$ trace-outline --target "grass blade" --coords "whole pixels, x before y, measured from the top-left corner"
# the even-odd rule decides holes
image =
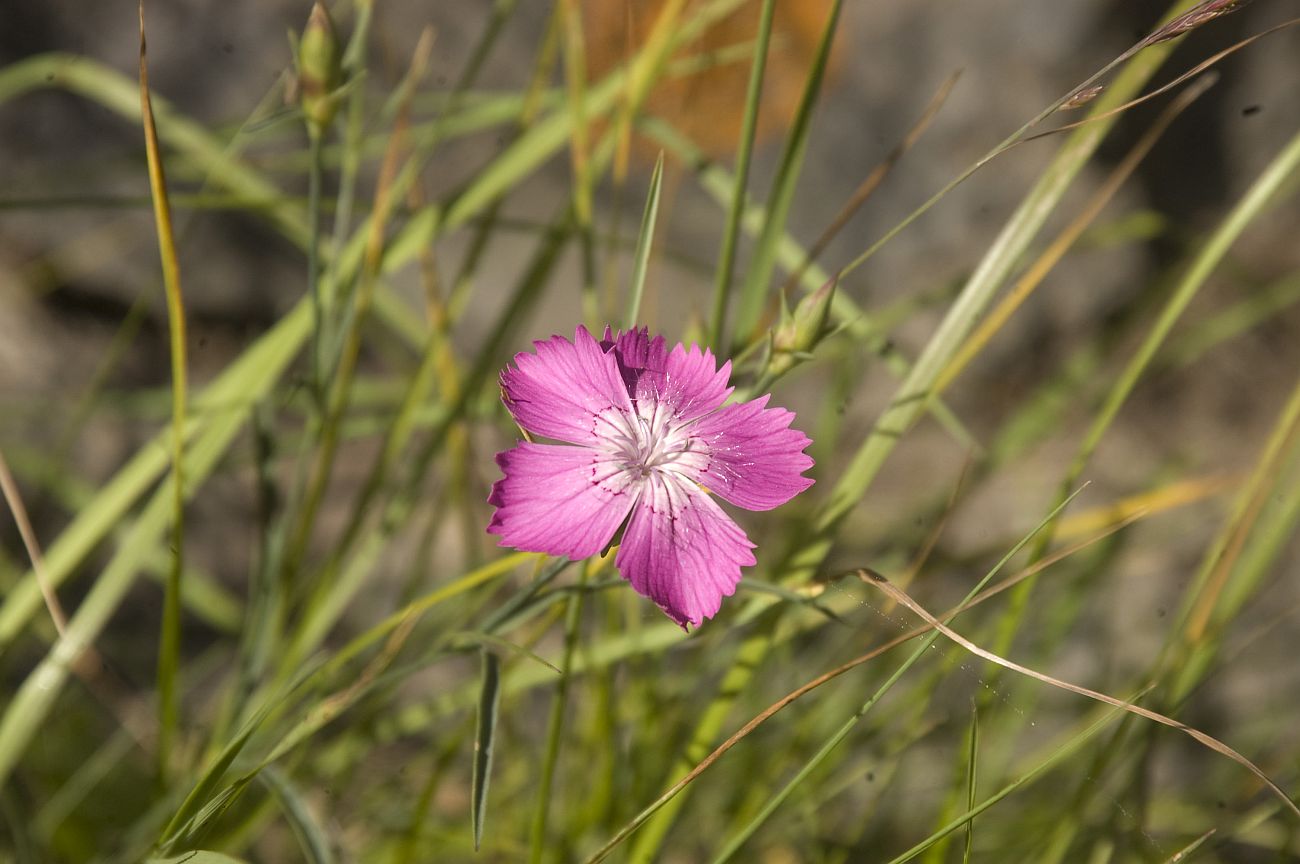
[[[781,158],[766,213],[766,220],[757,240],[743,286],[736,318],[733,345],[742,346],[757,337],[757,327],[763,311],[777,258],[778,243],[785,232],[786,222],[806,153],[812,117],[823,84],[842,5],[842,0],[835,0],[828,15]]]
[[[1129,178],[1177,116],[1216,82],[1213,77],[1205,77],[1182,93],[1167,107],[1094,194],[1085,207],[1053,241],[1020,278],[995,309],[984,318],[937,378],[930,398],[937,398],[991,340],[1073,246]]]
[[[967,811],[974,811],[976,804],[977,780],[977,760],[979,727],[977,706],[972,702],[972,708],[967,757],[968,768],[967,783]],[[963,856],[963,864],[970,864],[973,845],[973,817],[967,824]]]
[[[908,595],[879,574],[862,570],[861,577],[863,581],[883,591],[893,599],[905,605],[941,633],[967,650],[988,661],[1055,687],[1087,697],[1183,732],[1196,741],[1236,762],[1247,769],[1300,818],[1300,807],[1256,765],[1237,751],[1221,741],[1181,722],[1166,716],[1105,694],[1040,673],[979,647],[935,618]]]
[[[298,841],[300,850],[307,864],[333,864],[335,858],[331,849],[331,844],[298,788],[276,767],[270,765],[259,774],[260,778],[277,800]]]
[[[834,530],[860,501],[902,435],[921,416],[935,382],[1076,177],[1095,152],[1113,122],[1113,118],[1074,131],[1018,207],[963,288],[961,292],[870,433],[858,449],[818,515],[815,527],[818,535],[795,554],[793,579],[805,578],[829,551]],[[1153,75],[1168,55],[1168,46],[1161,45],[1138,54],[1129,62],[1094,108],[1097,113],[1130,97]],[[855,266],[871,252],[870,248],[849,267]],[[878,248],[897,228],[871,248]]]
[[[125,532],[117,550],[69,622],[66,636],[58,640],[20,687],[0,718],[0,786],[4,783],[43,724],[74,663],[90,647],[124,597],[163,534],[173,509],[170,484],[155,493],[141,514]],[[299,305],[210,387],[199,402],[211,412],[203,432],[186,451],[187,494],[192,494],[195,484],[209,475],[243,424],[251,400],[261,399],[307,336],[309,320],[305,306]],[[68,575],[73,567],[116,524],[106,520],[116,506],[130,506],[121,493],[134,482],[147,486],[149,455],[165,460],[147,447],[140,458],[118,476],[127,475],[119,485],[116,478],[89,509],[86,520],[76,520],[47,554],[46,565],[52,583]],[[6,619],[16,634],[41,602],[38,588],[26,578],[8,597],[0,618],[0,646]]]
[[[61,638],[67,629],[67,618],[45,568],[43,555],[18,487],[9,468],[7,461],[0,451],[0,491],[13,517],[31,564],[33,573],[48,612],[58,634]]]
[[[974,818],[1022,787],[1031,782],[1061,762],[1072,756],[1113,721],[1120,711],[1110,710],[1029,770],[1005,786],[989,798],[967,812],[956,817],[931,835],[900,855],[890,860],[887,864],[903,864],[925,851],[942,838],[970,823]]]
[[[713,864],[725,864],[815,769],[824,762],[860,721],[920,659],[938,639],[941,631],[935,628],[908,657],[844,723],[830,735],[819,749],[778,792],[767,800],[756,815],[728,840],[726,844],[713,860]],[[965,607],[982,591],[1001,569],[1068,505],[1064,504],[1054,509],[1050,515],[1011,548],[999,561],[970,591],[962,601],[959,608]]]
[[[624,325],[626,329],[636,328],[643,293],[659,204],[662,182],[664,159],[662,150],[657,159],[651,177],[640,229],[635,250],[627,309],[624,319]]]
[[[1217,829],[1212,828],[1202,834],[1197,838],[1167,859],[1166,864],[1175,864],[1186,860],[1193,852],[1199,848],[1215,834]]]
[[[184,835],[194,830],[199,816],[212,801],[224,776],[261,724],[267,714],[264,710],[252,719],[223,749],[211,765],[207,768],[161,832],[157,846],[165,851],[171,851],[171,846]]]
[[[1063,493],[1082,475],[1093,454],[1185,310],[1247,227],[1271,205],[1300,167],[1300,134],[1296,134],[1252,184],[1239,202],[1200,248],[1140,346],[1117,378],[1083,439],[1060,488]],[[1033,582],[1021,586],[1013,596],[994,645],[996,651],[1005,652],[1027,610]],[[1054,528],[1040,537],[1031,553],[1033,557],[1040,556],[1054,534]]]
[[[540,864],[545,847],[552,786],[561,743],[574,654],[578,639],[584,595],[579,591],[571,595],[566,602],[565,615],[564,646],[559,679],[551,706],[545,755],[538,785],[538,795],[530,830],[530,864]],[[589,565],[583,569],[579,587],[585,584],[593,568]]]
[[[494,653],[486,649],[481,652],[481,686],[474,749],[471,800],[471,817],[475,852],[480,848],[485,819],[486,804],[493,759],[496,729],[500,700],[500,660]]]
[[[139,89],[149,177],[168,313],[172,375],[172,519],[171,564],[165,588],[157,670],[159,709],[158,769],[160,780],[166,785],[173,738],[179,717],[176,684],[180,647],[181,607],[181,575],[183,571],[184,527],[184,457],[187,395],[185,310],[166,182],[151,104],[147,70],[144,1],[139,1]]]
[[[940,86],[918,119],[904,136],[868,174],[806,253],[804,261],[791,271],[781,291],[787,295],[793,291],[810,265],[819,258],[832,241],[871,197],[902,158],[920,139],[942,108],[960,78],[960,71],[950,75]]]
[[[772,28],[775,0],[763,0],[747,89],[732,190],[715,277],[713,304],[709,322],[709,344],[715,352],[722,352],[726,333],[727,309],[731,291],[737,243],[745,207],[749,170],[756,130],[760,102]]]

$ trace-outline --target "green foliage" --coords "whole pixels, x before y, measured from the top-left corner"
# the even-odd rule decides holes
[[[1300,174],[1300,134],[1274,149],[1198,236],[1170,238],[1164,214],[1074,209],[1113,127],[1147,121],[1127,104],[1152,88],[1178,43],[1148,38],[1050,105],[869,244],[847,236],[854,258],[810,257],[802,241],[823,226],[796,224],[833,86],[841,3],[829,4],[770,178],[753,178],[778,3],[665,3],[661,27],[607,73],[592,74],[577,3],[561,3],[542,34],[531,74],[507,92],[479,88],[522,4],[502,0],[485,9],[480,38],[451,84],[423,74],[437,43],[426,35],[403,77],[374,63],[371,2],[314,8],[296,47],[299,124],[259,108],[232,134],[153,94],[152,126],[131,74],[71,54],[41,54],[0,69],[0,113],[50,88],[117,115],[125,129],[151,128],[151,199],[114,200],[114,206],[156,210],[163,271],[138,292],[167,303],[174,390],[124,389],[113,368],[139,331],[134,307],[87,393],[1,394],[0,445],[25,497],[43,503],[46,549],[0,548],[0,860],[228,864],[243,861],[928,861],[1215,860],[1300,854],[1294,810],[1219,749],[981,661],[844,573],[871,566],[980,647],[1181,720],[1229,744],[1296,796],[1293,584],[1300,502],[1300,391],[1294,338],[1300,286],[1294,263],[1263,273],[1238,247],[1289,217]],[[742,516],[759,560],[716,619],[688,635],[622,584],[608,555],[579,563],[497,548],[485,533],[494,453],[517,437],[498,403],[496,371],[546,330],[537,314],[626,324],[678,319],[733,364],[738,400],[774,391],[814,440],[816,487],[777,512]],[[187,255],[184,222],[225,217],[232,207],[302,259],[295,303],[187,386],[186,301],[210,261]],[[1009,369],[993,355],[1015,343],[1015,323],[972,336],[1017,273],[1034,273],[1039,296],[1086,257],[1131,254],[1156,236],[1178,249],[1141,298],[1061,340],[1059,351]],[[1022,156],[1034,179],[982,254],[916,266],[916,284],[884,300],[867,287],[872,258],[976,171],[993,176]],[[1169,381],[1200,393],[1232,347],[1271,329],[1287,362],[1249,370],[1257,422],[1208,455],[1169,430],[1139,458],[1117,456],[1163,420],[1157,391]],[[739,62],[747,73],[734,154],[710,158],[651,97],[658,83]],[[108,479],[86,475],[68,449],[125,420],[151,434]],[[675,203],[685,186],[711,207],[716,267],[676,247]],[[217,527],[233,486],[257,503],[238,525],[251,562],[229,567]],[[730,14],[753,17],[755,41],[711,49],[697,37]],[[540,173],[572,172],[547,215],[524,220]],[[1030,145],[1062,107],[1086,103],[1087,122]],[[1177,2],[1168,17],[1207,26],[1231,7]],[[56,219],[76,201],[0,201]],[[654,167],[635,168],[636,136],[663,148]],[[1041,247],[1045,227],[1065,221],[1066,248]],[[67,624],[47,614],[42,582],[68,608]],[[601,267],[620,288],[618,302],[595,291]],[[1119,634],[1143,603],[1161,611]],[[907,145],[883,165],[906,171]],[[1165,137],[1188,134],[1171,111]],[[563,265],[577,251],[582,286]],[[477,157],[439,158],[454,143]]]

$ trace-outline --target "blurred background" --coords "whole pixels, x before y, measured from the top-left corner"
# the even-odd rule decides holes
[[[847,4],[790,222],[793,235],[810,246],[859,183],[905,135],[949,74],[962,76],[931,127],[821,258],[828,270],[846,262],[1009,133],[1147,32],[1164,9],[1156,0],[996,1],[957,9],[937,3]],[[161,388],[167,382],[166,331],[139,129],[104,108],[55,88],[9,99],[0,111],[2,162],[0,365],[6,436],[43,435],[53,411],[68,410],[99,373],[115,388]],[[1234,202],[1295,128],[1300,32],[1291,27],[1217,64],[1223,79],[1178,119],[1107,212],[1111,233],[1098,228],[976,364],[972,404],[957,406],[970,421],[1032,384],[1032,378],[1129,309],[1154,302],[1163,272]],[[157,93],[197,122],[233,131],[266,99],[275,107],[291,59],[285,33],[302,27],[302,3],[177,0],[150,7],[152,79]],[[180,204],[179,219],[195,376],[201,382],[301,296],[302,255],[252,213],[187,210]],[[1196,387],[1183,386],[1174,368],[1156,377],[1132,406],[1127,426],[1110,440],[1128,439],[1135,459],[1153,430],[1179,417],[1177,446],[1215,454],[1268,413],[1298,356],[1294,305],[1225,346],[1195,369]],[[958,286],[1053,152],[1051,141],[1029,145],[985,168],[879,253],[844,289],[869,308]],[[706,314],[722,211],[670,156],[660,255],[652,272],[646,322],[673,334]],[[8,3],[0,36],[0,63],[54,50],[92,58],[131,76],[137,62],[137,19],[131,2],[80,2]],[[390,2],[376,7],[371,87],[391,88],[400,77],[420,28],[431,23],[437,34],[428,81],[437,89],[453,83],[487,22],[485,5]],[[765,195],[829,3],[779,4],[752,188]],[[648,110],[668,118],[714,158],[729,161],[739,129],[748,64],[734,63],[657,87]],[[1197,311],[1201,316],[1295,270],[1295,204],[1289,203],[1242,238],[1231,275],[1215,280]],[[596,79],[643,37],[660,4],[617,2],[584,6],[590,77]],[[528,79],[549,8],[525,2],[511,14],[478,79],[485,90],[520,88]],[[1285,2],[1256,2],[1191,34],[1167,67],[1180,72],[1236,41],[1284,20],[1294,9]],[[430,195],[446,191],[505,147],[504,132],[490,131],[445,142],[426,178]],[[495,313],[493,288],[521,266],[532,239],[504,233],[479,282],[482,290],[456,336],[472,344]],[[121,416],[94,421],[120,426],[81,436],[67,452],[92,478],[105,476],[138,442]],[[505,211],[518,220],[541,219],[570,183],[567,161],[557,157],[513,191]],[[567,329],[580,311],[574,260],[565,262],[576,290],[550,298],[528,329],[532,338]],[[1159,106],[1143,106],[1124,118],[1089,173],[1102,177],[1152,120]],[[710,31],[703,44],[719,48],[752,39],[756,12],[747,8]],[[252,153],[290,193],[305,194],[305,178],[281,153]],[[603,219],[621,205],[623,231],[634,232],[641,193],[603,190]],[[937,321],[938,310],[912,318],[897,337],[914,352]],[[632,166],[643,182],[658,146],[642,140]],[[124,320],[135,335],[103,364]],[[864,391],[852,406],[870,419],[880,406]],[[289,142],[297,131],[284,119],[268,135]]]
[[[166,423],[170,411],[167,321],[139,122],[51,83],[0,96],[0,438],[39,537],[54,539],[84,502]],[[1099,401],[1143,336],[1191,255],[1300,126],[1300,27],[1279,31],[1218,63],[1219,82],[1177,119],[1097,221],[946,396],[976,442],[990,446],[1028,399],[1049,400],[1051,418],[1020,454],[967,486],[934,551],[933,610],[961,596],[944,574],[982,562],[1041,520]],[[1191,478],[1200,499],[1172,518],[1144,522],[1109,559],[1052,668],[1072,681],[1139,673],[1151,664],[1170,614],[1225,512],[1226,492],[1250,470],[1300,369],[1300,201],[1291,193],[1250,226],[1177,326],[1087,468],[1080,508],[1133,496],[1156,479]],[[788,226],[805,248],[816,242],[861,181],[901,142],[951,74],[961,74],[930,126],[818,259],[828,272],[845,264],[1014,130],[1149,32],[1168,5],[1154,0],[846,3]],[[223,139],[252,135],[245,158],[299,206],[305,200],[304,133],[283,102],[293,55],[285,33],[301,31],[309,6],[288,0],[172,0],[147,4],[150,77],[155,97]],[[180,158],[170,165],[188,318],[191,374],[197,392],[303,297],[305,257],[253,208],[186,202],[205,189],[202,171]],[[667,120],[700,148],[694,161],[669,153],[643,321],[672,340],[699,335],[707,317],[725,209],[695,180],[703,164],[733,165],[749,68],[743,57],[657,87],[644,110]],[[1046,138],[995,159],[895,238],[839,287],[862,308],[894,322],[890,349],[913,358],[1062,139]],[[906,559],[933,527],[972,453],[932,420],[906,437],[846,523],[825,570]],[[1234,625],[1250,636],[1247,661],[1197,699],[1195,719],[1227,730],[1296,709],[1300,545],[1291,537],[1271,565],[1267,592]],[[515,3],[376,3],[367,87],[378,104],[400,81],[422,27],[437,34],[417,121],[437,116],[437,95],[455,85],[493,14]],[[4,0],[0,9],[0,68],[49,51],[89,58],[134,79],[138,47],[136,5],[128,0]],[[561,152],[508,192],[490,248],[450,337],[465,353],[481,345],[535,247],[537,232],[571,191],[571,161]],[[190,506],[186,562],[237,599],[257,558],[258,498],[247,445]],[[825,349],[853,372],[813,367],[779,386],[775,400],[794,409],[810,429],[829,412],[847,442],[863,438],[897,386],[875,351],[840,341]],[[750,190],[766,197],[830,3],[779,2]],[[149,691],[161,596],[155,582],[140,583],[96,645],[127,683]],[[589,79],[597,80],[643,44],[662,3],[586,0],[582,15]],[[551,6],[527,1],[512,8],[474,86],[487,95],[526,88]],[[1186,37],[1155,80],[1166,81],[1220,50],[1296,15],[1294,2],[1258,0]],[[432,201],[452,194],[512,143],[507,124],[444,140],[424,174],[422,194]],[[659,142],[638,137],[626,179],[596,188],[594,224],[632,242]],[[1045,239],[1064,227],[1167,103],[1162,99],[1127,112],[1046,227]],[[500,359],[583,319],[581,255],[566,250],[549,292]],[[378,438],[361,434],[346,442],[317,533],[326,538],[343,521]],[[388,595],[419,543],[397,542],[375,584],[349,612],[350,633],[392,608]],[[496,553],[471,519],[438,535],[436,567],[453,572]],[[512,441],[508,427],[492,421],[471,439],[465,481],[481,502],[497,473],[490,455]],[[746,4],[694,46],[721,52],[754,37],[757,4]],[[376,328],[361,367],[378,378],[409,365],[404,349]],[[28,566],[16,528],[0,519],[0,585],[8,591]],[[14,689],[41,652],[33,641],[5,656],[3,690]],[[853,453],[830,445],[814,449],[823,492]],[[420,275],[412,266],[392,278],[414,316],[422,306]],[[439,261],[459,261],[475,238],[467,228],[439,238]],[[212,620],[187,622],[187,652],[224,638]],[[853,624],[896,629],[907,616],[863,607]],[[106,551],[60,592],[74,609]],[[598,267],[602,284],[619,285],[627,260],[610,257]],[[949,777],[940,777],[909,781],[936,795]],[[362,166],[367,190],[377,174],[378,151]],[[346,3],[334,11],[343,31],[354,18]],[[755,537],[769,524],[763,516],[745,523]],[[384,399],[367,417],[384,424]],[[789,687],[808,675],[777,675]],[[738,273],[752,248],[742,241]]]

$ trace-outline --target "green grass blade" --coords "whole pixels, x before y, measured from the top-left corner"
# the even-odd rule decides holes
[[[1225,219],[1201,247],[1142,344],[1121,373],[1085,437],[1065,482],[1075,482],[1141,377],[1190,303],[1247,227],[1276,202],[1277,197],[1300,167],[1300,134],[1297,134],[1264,170]]]
[[[555,673],[560,674],[562,670],[537,653],[521,645],[490,633],[475,631],[461,631],[451,635],[449,641],[452,645],[465,644],[479,645],[485,648],[494,648],[513,653],[546,667]]]
[[[985,255],[868,436],[859,447],[819,513],[815,527],[818,535],[793,558],[796,572],[791,578],[805,578],[830,550],[832,536],[842,520],[858,505],[896,444],[922,414],[929,399],[931,388],[1072,184],[1101,143],[1114,121],[1114,117],[1085,125],[1072,133],[1011,217]],[[1129,99],[1145,84],[1168,56],[1168,46],[1153,47],[1133,57],[1093,108],[1098,114]]]
[[[301,791],[275,766],[269,766],[259,773],[259,777],[275,797],[297,840],[304,859],[308,864],[332,864],[335,860],[330,841],[323,828],[313,814]]]
[[[754,49],[737,154],[733,188],[726,219],[722,244],[716,271],[712,309],[709,321],[709,345],[716,353],[723,350],[723,341],[726,335],[726,320],[734,270],[736,250],[745,206],[749,172],[774,15],[775,0],[763,0],[759,20],[757,41]]]
[[[540,864],[546,847],[547,825],[550,810],[552,787],[561,744],[574,654],[578,641],[584,595],[580,591],[570,595],[566,603],[564,634],[564,646],[559,679],[552,702],[542,769],[538,784],[537,799],[530,828],[530,864]],[[583,569],[580,585],[585,583],[590,567]]]
[[[161,832],[158,846],[166,851],[184,834],[192,831],[201,813],[211,802],[228,770],[261,725],[266,715],[265,711],[254,718],[226,745],[213,762],[204,772]]]
[[[1241,335],[1273,318],[1288,308],[1300,302],[1300,273],[1292,273],[1251,293],[1244,299],[1189,328],[1181,338],[1171,340],[1167,350],[1161,353],[1163,361],[1171,366],[1180,367],[1190,365],[1218,346]]]
[[[634,255],[627,310],[624,317],[624,327],[629,330],[636,327],[642,299],[659,204],[663,172],[664,156],[661,150],[651,176],[648,193]]]
[[[305,248],[308,234],[303,211],[270,182],[227,152],[224,145],[199,124],[184,117],[165,100],[155,97],[152,101],[160,138],[167,146],[178,149],[197,162],[218,185],[249,199],[265,202],[263,213],[290,240]],[[33,90],[53,87],[67,89],[134,122],[141,122],[138,82],[123,75],[119,71],[85,56],[52,52],[28,58],[0,70],[0,104]]]
[[[694,165],[703,190],[722,206],[728,205],[734,180],[721,167],[709,161],[699,147],[661,120],[650,118],[642,122],[643,129],[687,164]],[[890,347],[886,331],[875,319],[860,308],[845,291],[838,290],[833,294],[831,311],[835,321],[853,337],[867,344],[874,353],[878,354],[892,373],[902,378],[911,367],[901,353]],[[803,246],[790,233],[784,233],[777,243],[777,260],[786,271],[801,273],[799,283],[806,293],[814,292],[836,277],[814,262],[810,262]],[[979,445],[943,402],[936,402],[928,406],[936,418],[965,449],[976,450]],[[748,235],[757,236],[766,220],[766,208],[756,204],[745,208],[741,226]]]
[[[1300,484],[1294,481],[1300,470],[1294,463],[1300,456],[1300,380],[1277,419],[1249,477],[1242,486],[1228,518],[1207,549],[1188,588],[1168,644],[1158,664],[1172,679],[1169,696],[1172,704],[1179,704],[1205,676],[1218,652],[1225,627],[1259,586],[1271,563],[1293,531],[1300,506]]]
[[[158,490],[123,538],[122,543],[70,621],[67,637],[58,640],[21,686],[0,717],[0,786],[8,777],[43,724],[69,674],[73,662],[92,644],[122,600],[163,534],[173,509],[171,483]],[[199,401],[197,415],[210,410],[206,427],[186,452],[187,494],[192,494],[199,483],[210,474],[242,426],[250,403],[263,397],[307,335],[309,319],[304,306],[299,306],[216,381]],[[31,574],[8,596],[0,619],[17,631],[42,604]],[[92,520],[72,523],[56,545],[57,550],[78,549],[85,555],[103,535],[86,536],[88,526],[108,531],[115,525],[101,523],[102,512]],[[52,583],[66,576],[76,563],[62,550],[58,559],[52,548],[46,562]]]
[[[166,579],[157,665],[159,704],[158,775],[166,786],[172,754],[172,742],[179,720],[176,680],[179,665],[184,534],[184,459],[187,391],[185,310],[166,179],[151,104],[147,67],[144,10],[140,5],[139,90],[151,195],[168,312],[170,356],[172,376],[172,511],[171,565]]]
[[[967,825],[976,817],[1060,763],[1071,757],[1105,728],[1122,712],[1112,708],[1077,735],[1073,737],[1032,768],[1003,787],[999,791],[965,813],[958,816],[929,836],[898,856],[890,860],[887,864],[901,864],[914,858],[945,837]]]
[[[1229,214],[1200,248],[1140,346],[1115,381],[1083,439],[1073,461],[1062,482],[1058,498],[1076,483],[1122,408],[1188,306],[1247,227],[1271,205],[1300,167],[1300,134],[1297,134],[1264,170]],[[1029,579],[1015,590],[993,647],[994,653],[1004,653],[1019,626],[1028,607],[1034,581]],[[1033,558],[1041,557],[1051,539],[1052,531],[1047,531],[1036,543],[1032,552]]]
[[[0,824],[7,828],[9,843],[6,853],[12,854],[14,864],[36,864],[37,860],[35,851],[36,845],[31,836],[27,815],[21,810],[16,790],[10,786],[5,786],[0,792]]]
[[[670,770],[670,777],[682,776],[707,752],[718,738],[736,702],[749,686],[771,646],[777,618],[773,617],[759,626],[744,640],[718,686],[716,694],[708,704],[697,725],[690,741]],[[639,831],[627,859],[634,864],[649,864],[659,859],[661,847],[681,811],[694,791],[692,787],[688,787],[655,810],[654,814]]]
[[[471,817],[475,851],[479,850],[485,823],[486,805],[494,753],[495,737],[500,701],[500,659],[489,650],[482,650],[481,687],[478,709],[472,778],[471,805]]]
[[[971,723],[968,736],[969,740],[967,755],[968,770],[967,777],[967,810],[972,811],[976,808],[977,785],[977,764],[979,725],[979,717],[977,707],[972,703]],[[967,824],[963,853],[963,864],[969,864],[973,847],[973,816]]]
[[[938,630],[932,630],[908,657],[846,721],[827,738],[817,752],[803,764],[790,780],[764,803],[757,814],[738,831],[732,835],[719,853],[712,859],[714,864],[723,864],[730,859],[803,782],[822,764],[863,718],[926,653],[938,640],[941,634]],[[1068,505],[1062,504],[1010,549],[968,593],[959,605],[967,605],[1005,567],[1007,563],[1059,514]]]
[[[737,311],[733,341],[737,348],[758,337],[756,330],[766,302],[773,271],[777,259],[778,243],[784,234],[790,207],[794,197],[807,149],[813,112],[821,92],[843,1],[835,0],[828,15],[781,158],[763,226],[755,245],[743,286]]]

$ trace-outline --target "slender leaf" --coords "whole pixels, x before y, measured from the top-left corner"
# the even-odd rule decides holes
[[[475,851],[480,848],[485,822],[488,791],[491,776],[501,692],[500,661],[493,652],[485,649],[481,653],[481,679],[474,750],[471,799],[471,817]]]
[[[732,194],[728,206],[723,238],[716,270],[712,310],[709,321],[709,344],[715,352],[722,351],[726,330],[726,320],[733,278],[737,245],[746,201],[750,162],[754,143],[766,64],[768,57],[776,0],[764,0],[760,12],[757,41],[755,45],[747,88],[736,161]]]
[[[260,772],[259,778],[273,793],[299,842],[299,847],[307,864],[331,864],[335,861],[330,840],[298,788],[276,766],[269,766]]]
[[[624,319],[625,328],[632,329],[636,327],[643,293],[659,204],[663,172],[664,157],[662,150],[658,157],[652,174],[634,255],[627,310]]]
[[[767,299],[780,241],[785,232],[787,219],[807,150],[813,112],[821,92],[842,6],[842,0],[834,0],[827,18],[781,158],[766,213],[766,220],[756,242],[743,286],[737,311],[733,342],[743,346],[757,335],[755,331]]]
[[[978,751],[979,717],[977,707],[973,702],[971,714],[971,721],[968,736],[969,741],[967,755],[968,770],[967,775],[967,810],[972,811],[976,808],[977,792],[977,757]],[[965,844],[963,850],[963,864],[969,864],[973,847],[973,827],[974,821],[973,816],[966,826]]]
[[[165,587],[157,669],[159,701],[159,775],[165,782],[168,776],[173,739],[179,720],[176,686],[177,669],[179,665],[184,534],[184,459],[187,400],[187,377],[185,308],[166,180],[152,111],[147,68],[144,4],[142,0],[139,15],[139,90],[150,186],[168,313],[172,383],[171,463],[173,476],[171,562]]]

